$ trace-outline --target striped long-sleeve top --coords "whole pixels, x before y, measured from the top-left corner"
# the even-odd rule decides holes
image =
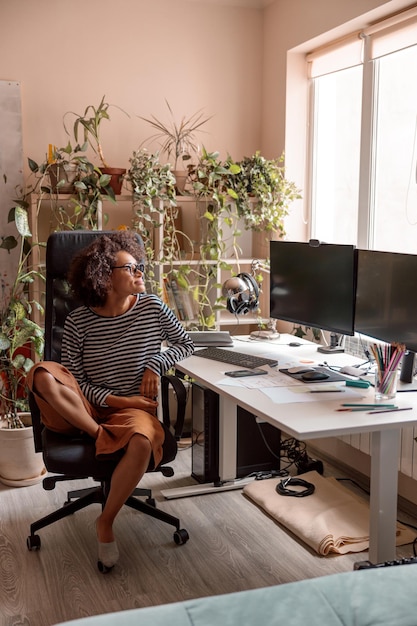
[[[124,314],[116,317],[102,317],[86,306],[79,307],[68,315],[65,323],[62,347],[62,364],[72,372],[89,402],[98,406],[106,406],[106,398],[109,394],[121,396],[138,395],[143,374],[146,367],[161,376],[176,363],[191,355],[195,349],[193,343],[171,310],[154,294],[138,294],[135,305]],[[166,340],[170,346],[161,352],[161,343]]]

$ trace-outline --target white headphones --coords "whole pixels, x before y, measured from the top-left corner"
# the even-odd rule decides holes
[[[236,315],[244,315],[251,311],[257,311],[259,304],[259,288],[257,283],[253,276],[247,273],[241,273],[225,281],[222,290],[223,296],[227,298],[227,309],[232,313]]]

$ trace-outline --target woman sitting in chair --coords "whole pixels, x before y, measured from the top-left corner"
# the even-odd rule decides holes
[[[173,313],[156,295],[146,294],[144,280],[144,248],[133,233],[121,231],[99,237],[73,259],[68,278],[75,295],[84,304],[68,315],[65,324],[62,345],[62,364],[50,361],[36,364],[30,372],[28,383],[40,408],[43,422],[48,429],[64,434],[86,433],[96,440],[96,456],[109,455],[121,449],[125,451],[112,476],[110,491],[102,513],[96,520],[99,559],[108,569],[117,562],[119,554],[113,531],[113,523],[117,514],[148,468],[154,469],[161,462],[164,431],[156,415],[158,386],[161,376],[177,362],[193,354],[193,343]],[[167,339],[169,347],[161,352],[161,343]]]

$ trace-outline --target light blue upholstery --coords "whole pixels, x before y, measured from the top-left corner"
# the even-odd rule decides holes
[[[417,563],[395,566],[354,571],[264,588],[125,611],[65,622],[66,626],[307,626],[417,626]]]

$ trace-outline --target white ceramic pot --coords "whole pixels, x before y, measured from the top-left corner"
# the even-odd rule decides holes
[[[78,165],[75,163],[55,163],[50,165],[49,170],[49,174],[52,191],[63,194],[72,193],[74,192],[74,183],[78,175]],[[57,185],[60,181],[64,181],[58,188]]]
[[[27,486],[39,483],[46,476],[46,471],[41,453],[36,453],[34,448],[33,431],[32,426],[26,426],[22,428],[13,429],[7,428],[7,421],[1,418],[0,423],[0,482],[8,486]]]

